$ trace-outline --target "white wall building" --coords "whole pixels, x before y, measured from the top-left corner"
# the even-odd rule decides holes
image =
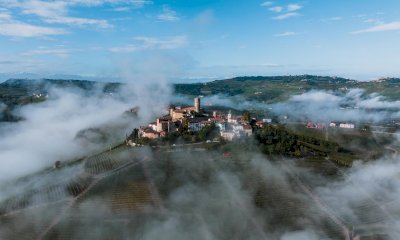
[[[188,129],[193,132],[198,132],[207,125],[210,123],[206,121],[195,121],[193,122],[189,122],[188,125]]]
[[[354,129],[355,127],[355,125],[351,123],[340,123],[339,127],[342,128],[350,129]]]
[[[230,131],[221,131],[220,133],[222,138],[228,141],[232,141],[234,139],[235,135],[235,133]]]

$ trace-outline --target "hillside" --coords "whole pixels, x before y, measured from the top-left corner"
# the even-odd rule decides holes
[[[0,100],[6,103],[16,98],[25,97],[35,94],[42,93],[46,93],[49,87],[67,87],[78,88],[87,91],[93,90],[97,87],[103,88],[103,91],[106,92],[114,91],[121,84],[117,83],[102,83],[93,81],[81,80],[67,80],[45,79],[36,80],[24,79],[10,79],[0,84]]]
[[[13,121],[17,119],[10,113],[16,106],[28,104],[37,102],[44,101],[50,87],[55,87],[64,88],[64,87],[80,89],[88,93],[95,90],[100,90],[104,92],[115,92],[120,85],[119,83],[104,83],[82,80],[66,80],[44,79],[39,80],[21,79],[10,79],[0,84],[0,104],[3,104],[7,105],[0,116],[0,121]]]
[[[240,95],[249,100],[254,100],[264,102],[276,102],[285,100],[295,94],[300,94],[312,90],[345,91],[351,88],[358,88],[365,89],[367,93],[376,92],[386,97],[390,100],[400,100],[399,90],[400,82],[400,78],[388,78],[375,81],[364,82],[337,77],[305,75],[297,76],[278,76],[266,77],[262,76],[250,77],[240,77],[203,83],[179,84],[174,84],[174,89],[176,93],[191,96],[220,94],[230,96],[236,96]],[[50,86],[57,87],[71,87],[81,89],[88,92],[96,89],[100,89],[104,92],[115,92],[121,85],[121,83],[103,83],[91,81],[79,80],[61,80],[47,79],[39,80],[17,79],[11,79],[0,84],[0,101],[10,107],[17,105],[25,104],[37,101],[32,95],[40,93],[45,95]]]
[[[295,94],[300,94],[312,90],[344,91],[351,88],[360,88],[365,89],[367,93],[376,92],[385,96],[391,100],[396,100],[400,99],[398,92],[400,85],[400,79],[397,78],[383,79],[376,81],[363,82],[354,80],[337,77],[330,77],[306,75],[298,76],[286,76],[264,77],[260,76],[254,77],[238,77],[230,79],[220,80],[205,83],[185,84],[175,84],[176,93],[192,95],[206,95],[221,94],[230,96],[241,95],[249,100],[253,100],[269,102],[275,102],[284,100]]]

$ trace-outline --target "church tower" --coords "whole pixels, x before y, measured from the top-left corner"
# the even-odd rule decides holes
[[[196,113],[199,113],[200,111],[200,99],[201,98],[198,97],[194,98],[194,108]]]

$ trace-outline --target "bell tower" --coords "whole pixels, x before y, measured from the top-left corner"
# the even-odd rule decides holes
[[[195,97],[194,100],[194,108],[196,113],[199,113],[200,111],[200,99],[199,97]]]

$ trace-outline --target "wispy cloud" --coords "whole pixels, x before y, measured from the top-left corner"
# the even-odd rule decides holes
[[[176,11],[175,11],[171,9],[167,6],[163,6],[163,10],[161,14],[159,14],[157,18],[162,21],[167,21],[171,22],[178,21],[180,19],[177,15]]]
[[[144,6],[153,4],[153,1],[149,0],[70,0],[69,3],[72,4],[76,5],[93,6],[99,6],[107,4],[114,5],[121,5],[132,6],[136,8],[139,8],[144,7]]]
[[[0,12],[0,35],[12,37],[19,37],[23,38],[34,37],[41,37],[53,35],[59,35],[68,33],[64,29],[47,27],[35,25],[30,24],[19,21],[13,19],[12,15],[8,12]]]
[[[329,20],[334,21],[339,21],[343,19],[342,17],[332,17],[330,18],[329,19]]]
[[[297,11],[303,8],[303,6],[296,4],[289,4],[287,7],[287,11]]]
[[[11,14],[9,12],[3,11],[5,12],[0,12],[0,22],[5,21],[10,21],[12,18]]]
[[[379,19],[369,18],[371,19],[367,19],[363,21],[366,23],[372,23],[377,25],[384,24],[384,21],[383,21]]]
[[[68,17],[64,17],[60,16],[59,17],[53,18],[44,19],[45,22],[49,23],[53,23],[70,25],[83,26],[87,25],[91,25],[96,26],[100,28],[108,28],[113,26],[106,20],[89,19],[85,18]]]
[[[119,12],[126,12],[130,11],[130,8],[128,7],[117,7],[113,9],[114,11]]]
[[[23,1],[17,0],[12,0],[10,1],[0,2],[0,6],[4,6],[10,8],[15,8],[20,9],[22,14],[29,15],[34,15],[38,17],[43,21],[47,23],[51,23],[82,26],[87,25],[96,26],[102,28],[106,28],[111,27],[107,20],[72,17],[68,15],[69,7],[79,4],[84,5],[88,5],[103,4],[108,1],[79,0],[65,1],[52,1],[30,0]]]
[[[282,20],[290,18],[295,17],[301,16],[302,15],[296,12],[290,12],[292,13],[287,13],[273,17],[273,19],[278,20]]]
[[[263,64],[252,64],[234,65],[219,65],[205,66],[201,68],[204,69],[215,69],[219,70],[226,69],[258,69],[273,68],[277,68],[284,67],[284,65],[271,63],[267,63]]]
[[[269,8],[270,11],[280,13],[278,12],[282,12],[284,9],[284,8],[280,6],[275,6],[277,7],[273,7]]]
[[[15,22],[11,23],[0,23],[0,35],[14,37],[40,37],[52,35],[56,35],[65,34],[66,32],[65,30],[58,28],[52,28],[33,25],[21,22]]]
[[[129,44],[121,47],[115,47],[110,49],[111,52],[119,53],[120,52],[133,52],[142,50],[153,49],[160,49],[164,50],[171,49],[175,49],[180,48],[186,46],[188,41],[186,36],[172,36],[174,37],[164,38],[164,39],[152,37],[135,37],[134,40],[135,41],[133,44]]]
[[[260,5],[264,7],[272,6],[273,4],[274,3],[270,1],[266,1],[260,4]]]
[[[323,22],[335,22],[343,20],[343,17],[338,16],[333,16],[335,17],[324,18],[320,20]]]
[[[147,5],[149,5],[153,4],[153,1],[147,0],[131,0],[130,2],[133,6],[137,8],[141,8]]]
[[[36,49],[21,53],[22,56],[26,56],[45,55],[53,55],[61,58],[65,58],[69,57],[72,51],[71,49],[61,48],[48,48],[43,47],[43,48]]]
[[[278,37],[285,37],[297,35],[299,34],[295,32],[292,32],[288,31],[290,32],[285,32],[276,34],[273,36]]]
[[[273,6],[273,3],[271,2],[265,2],[266,4],[266,6],[272,6],[268,8],[269,11],[274,12],[281,15],[278,15],[272,18],[273,19],[278,20],[282,20],[287,19],[292,17],[301,16],[297,11],[303,8],[303,6],[298,4],[290,4],[284,7],[282,6]],[[260,4],[263,6],[264,3]]]
[[[18,63],[17,61],[9,60],[1,60],[0,58],[0,65],[10,65]]]
[[[392,23],[387,23],[379,24],[375,26],[364,29],[351,32],[352,34],[371,33],[378,32],[395,31],[400,30],[400,22],[390,22]]]

